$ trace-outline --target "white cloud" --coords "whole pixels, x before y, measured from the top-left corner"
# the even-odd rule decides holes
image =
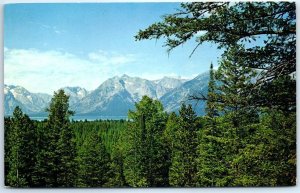
[[[88,54],[89,59],[95,62],[98,62],[105,65],[115,65],[124,64],[136,61],[134,55],[131,54],[121,55],[117,53],[113,52],[108,52],[101,50],[96,51],[98,52],[92,52]]]
[[[65,86],[80,86],[90,90],[94,89],[107,79],[118,74],[118,66],[135,60],[133,55],[123,55],[115,53],[103,52],[97,52],[88,54],[88,59],[84,59],[66,52],[52,50],[46,51],[42,51],[34,49],[12,49],[4,48],[4,80],[5,84],[19,85],[23,86],[32,92],[44,92],[52,94],[56,90]]]

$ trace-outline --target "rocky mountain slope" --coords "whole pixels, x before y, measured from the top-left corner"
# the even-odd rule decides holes
[[[66,87],[62,88],[70,97],[70,108],[75,111],[77,115],[91,115],[114,116],[126,116],[129,109],[134,109],[134,103],[141,101],[142,96],[146,95],[154,99],[158,99],[163,103],[165,110],[169,112],[178,110],[183,102],[194,105],[196,108],[198,114],[203,114],[204,110],[204,103],[200,102],[197,107],[193,101],[187,101],[189,95],[195,94],[198,92],[207,92],[207,87],[209,79],[209,73],[204,73],[189,81],[179,78],[165,77],[161,79],[152,81],[136,77],[131,77],[127,75],[113,77],[102,83],[99,87],[92,91],[87,91],[86,89],[78,87]],[[30,115],[41,114],[45,113],[45,110],[49,104],[51,96],[47,94],[37,93],[32,93],[20,86],[5,85],[4,91],[5,97],[5,115],[11,115],[15,106],[20,106],[24,112]]]

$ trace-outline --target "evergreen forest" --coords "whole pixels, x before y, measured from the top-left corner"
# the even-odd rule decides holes
[[[205,116],[197,116],[193,106],[183,103],[179,111],[167,113],[160,101],[144,96],[141,101],[135,104],[135,109],[128,112],[128,120],[75,121],[70,118],[75,113],[69,109],[69,98],[62,89],[55,92],[48,108],[48,118],[43,121],[32,121],[18,106],[11,117],[5,117],[5,185],[12,187],[230,187],[253,186],[296,186],[296,24],[295,3],[287,2],[267,2],[235,3],[198,2],[196,3],[183,3],[177,13],[164,16],[162,22],[155,23],[144,30],[137,32],[136,40],[165,38],[168,52],[185,42],[195,40],[199,45],[205,42],[213,42],[225,50],[215,70],[213,63],[210,67],[210,78],[207,94],[199,93],[189,97],[190,100],[206,100]],[[205,31],[204,35],[196,37],[198,31]],[[260,43],[255,43],[259,37],[264,40]]]

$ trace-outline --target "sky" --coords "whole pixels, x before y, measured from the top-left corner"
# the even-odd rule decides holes
[[[32,92],[39,92],[51,94],[55,91],[66,86],[79,86],[89,90],[96,89],[101,83],[109,78],[125,74],[153,80],[159,79],[165,76],[186,78],[191,79],[199,74],[209,70],[211,61],[216,65],[222,51],[217,49],[216,45],[206,43],[199,47],[190,59],[189,56],[196,45],[196,41],[191,41],[175,49],[168,55],[167,48],[163,46],[165,39],[135,41],[134,37],[140,29],[144,29],[155,22],[162,21],[162,15],[173,13],[180,7],[180,3],[84,3],[30,4],[9,4],[4,6],[4,83],[10,85],[20,85]]]

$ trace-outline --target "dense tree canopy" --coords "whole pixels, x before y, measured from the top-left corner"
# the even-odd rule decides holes
[[[97,132],[91,132],[90,135],[85,138],[83,143],[78,152],[77,160],[78,166],[78,170],[76,186],[81,187],[101,187],[105,185],[108,181],[109,177],[109,162],[110,164],[109,155],[105,147],[102,139],[99,137]]]
[[[174,112],[167,116],[159,102],[148,97],[144,97],[142,101],[136,105],[137,109],[131,112],[131,121],[74,121],[68,123],[70,129],[64,128],[65,133],[60,132],[58,139],[65,138],[65,145],[61,146],[61,140],[53,141],[48,139],[57,135],[51,132],[48,121],[31,121],[20,109],[16,109],[13,118],[5,118],[5,165],[6,185],[14,187],[136,187],[178,186],[189,187],[224,186],[269,186],[294,185],[296,181],[296,117],[294,112],[286,113],[279,110],[266,108],[256,115],[251,112],[227,111],[215,117],[198,117],[190,106],[183,105],[178,116]],[[76,142],[75,148],[71,150],[70,142]],[[64,137],[68,132],[73,137],[68,139]],[[53,147],[55,151],[49,152]],[[238,123],[235,117],[239,118]]]

